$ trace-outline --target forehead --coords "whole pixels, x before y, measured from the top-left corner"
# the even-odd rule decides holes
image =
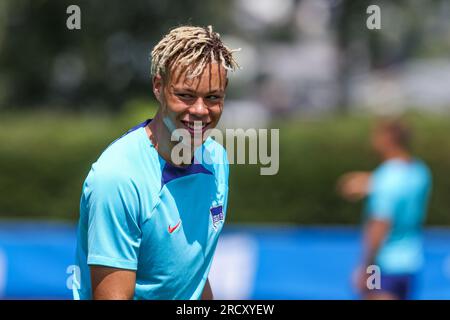
[[[205,66],[201,74],[194,78],[190,78],[188,72],[188,68],[184,67],[176,67],[171,70],[169,80],[169,84],[173,87],[179,89],[186,89],[198,91],[204,91],[225,90],[227,77],[227,72],[225,68],[220,64],[216,63],[209,63],[205,65]]]

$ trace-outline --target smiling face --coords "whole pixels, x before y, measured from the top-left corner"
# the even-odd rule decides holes
[[[163,120],[170,134],[176,129],[186,129],[193,137],[194,133],[194,125],[202,134],[202,140],[206,141],[205,131],[216,127],[222,113],[224,103],[226,84],[227,80],[225,67],[217,63],[211,63],[205,66],[203,71],[199,76],[192,79],[188,78],[185,69],[177,68],[172,70],[171,74],[165,77],[159,76],[155,76],[153,83],[153,88],[155,95],[160,103]]]

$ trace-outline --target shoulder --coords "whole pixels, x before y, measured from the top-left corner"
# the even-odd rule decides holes
[[[97,162],[102,163],[119,163],[124,164],[124,162],[130,159],[130,156],[133,157],[139,152],[142,147],[140,143],[140,136],[141,132],[138,130],[136,130],[131,132],[124,135],[110,143],[102,153],[97,161]]]
[[[430,169],[423,160],[419,159],[415,159],[415,167],[416,167],[418,172],[425,178],[427,179],[431,179],[432,174]]]
[[[158,154],[147,138],[144,129],[138,128],[125,134],[111,143],[102,153],[93,166],[97,167],[97,170],[111,172],[118,172],[119,176],[123,175],[133,177],[139,180],[143,175],[143,168],[144,168],[153,174],[160,170],[160,166]]]
[[[83,185],[81,203],[84,211],[89,212],[89,216],[113,216],[117,219],[122,219],[128,216],[132,217],[134,221],[138,221],[141,204],[141,198],[139,188],[130,176],[116,169],[114,170],[110,167],[97,166],[94,164]]]
[[[87,196],[94,196],[95,199],[103,199],[115,197],[119,194],[126,194],[131,195],[137,192],[133,186],[132,177],[128,175],[117,167],[111,166],[101,162],[95,162],[93,165],[83,185],[83,193]]]
[[[376,191],[376,189],[387,189],[390,191],[394,191],[399,189],[404,181],[403,176],[404,178],[404,167],[400,164],[396,162],[388,161],[379,166],[374,172],[373,179],[373,187]]]
[[[139,136],[142,132],[135,130],[114,141],[105,149],[97,160],[92,166],[85,183],[85,187],[97,187],[106,190],[111,190],[115,188],[122,190],[133,190],[133,192],[137,192],[142,184],[147,180],[153,180],[152,176],[157,182],[159,166],[158,157],[152,153],[157,152]]]

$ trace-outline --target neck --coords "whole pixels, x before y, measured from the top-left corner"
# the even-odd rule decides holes
[[[399,159],[405,161],[409,161],[411,160],[411,156],[409,152],[403,149],[396,148],[387,151],[384,153],[383,158],[384,160]]]
[[[176,144],[180,143],[179,142],[171,140],[171,133],[165,124],[163,120],[163,116],[159,110],[153,119],[146,127],[146,131],[148,136],[159,155],[167,162],[175,166],[178,166],[173,163],[171,156],[172,151]],[[193,157],[193,151],[191,157]],[[185,166],[184,164],[180,166]]]

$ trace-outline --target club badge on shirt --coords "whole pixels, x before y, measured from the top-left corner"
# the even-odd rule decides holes
[[[210,207],[210,211],[212,219],[214,229],[217,230],[219,223],[224,221],[223,206],[221,205],[217,206],[215,206],[211,208]]]

